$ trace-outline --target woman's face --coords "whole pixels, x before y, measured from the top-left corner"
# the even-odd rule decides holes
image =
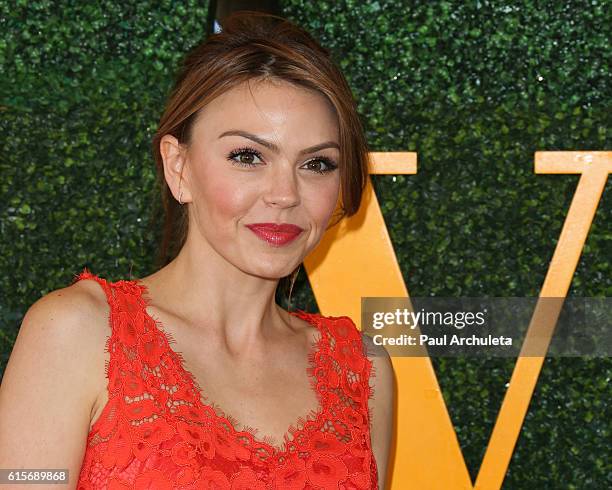
[[[189,224],[196,246],[203,240],[223,258],[246,273],[268,278],[279,278],[289,274],[319,242],[336,207],[339,195],[339,144],[338,121],[331,105],[322,94],[281,81],[257,81],[251,80],[232,89],[215,99],[201,111],[196,121],[183,175],[184,201],[189,203]],[[249,226],[261,223],[286,224],[300,227],[302,232],[277,232]]]

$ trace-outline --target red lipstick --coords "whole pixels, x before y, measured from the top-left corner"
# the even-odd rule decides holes
[[[303,230],[302,228],[296,225],[285,223],[280,224],[272,223],[254,223],[254,224],[245,225],[261,239],[273,246],[282,246],[288,244],[298,237]]]

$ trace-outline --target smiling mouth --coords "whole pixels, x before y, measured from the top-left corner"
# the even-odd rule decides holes
[[[304,230],[300,227],[296,225],[288,224],[262,223],[246,225],[257,237],[273,246],[278,247],[286,245],[294,241]]]

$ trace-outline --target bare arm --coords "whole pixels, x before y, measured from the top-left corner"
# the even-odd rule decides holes
[[[369,407],[371,411],[371,433],[372,447],[378,470],[378,485],[380,490],[388,489],[386,484],[389,462],[389,456],[394,429],[393,423],[394,417],[395,394],[394,371],[389,354],[383,347],[374,344],[371,337],[362,333],[363,342],[366,348],[368,358],[372,361],[373,365],[374,376],[370,376],[370,385],[373,390],[373,398],[369,400]]]
[[[69,484],[42,485],[45,488],[75,489],[83,460],[92,407],[96,396],[91,357],[94,353],[92,343],[92,308],[96,305],[86,287],[77,284],[51,292],[33,304],[25,315],[5,371],[0,389],[0,468],[29,469],[69,469]],[[41,489],[40,484],[14,484],[1,487],[22,490],[26,488]]]

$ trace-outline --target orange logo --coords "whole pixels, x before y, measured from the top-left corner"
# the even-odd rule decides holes
[[[475,483],[472,483],[430,359],[426,357],[392,357],[397,379],[396,440],[391,452],[391,488],[399,490],[412,489],[466,489],[493,490],[501,487],[545,357],[520,356],[515,366]],[[343,221],[329,230],[321,243],[306,259],[304,263],[316,300],[323,315],[348,315],[358,324],[361,318],[361,298],[378,296],[409,297],[376,196],[369,178],[360,210],[356,215]],[[580,178],[544,281],[539,297],[566,297],[570,285],[609,174],[612,170],[612,152],[565,151],[535,152],[535,174],[580,174]],[[417,153],[409,152],[372,153],[371,174],[417,174]],[[550,311],[539,301],[535,308],[522,348],[524,352],[537,340],[547,346],[553,333],[558,312]]]

